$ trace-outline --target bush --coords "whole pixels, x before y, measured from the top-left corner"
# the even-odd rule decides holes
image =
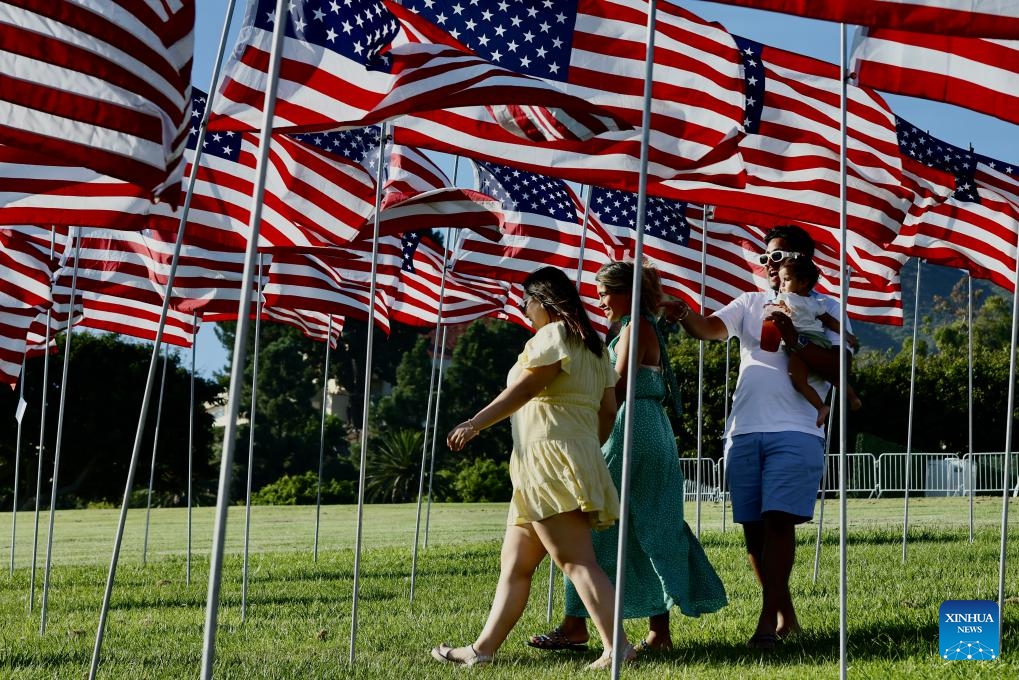
[[[312,471],[308,471],[301,475],[285,475],[273,482],[264,486],[252,495],[252,505],[300,505],[315,504],[318,491],[318,474]],[[343,504],[356,502],[357,492],[355,483],[350,480],[329,479],[322,482],[322,504]]]
[[[501,502],[509,500],[512,492],[508,469],[508,462],[504,461],[498,463],[488,458],[479,458],[461,468],[452,484],[461,502]]]

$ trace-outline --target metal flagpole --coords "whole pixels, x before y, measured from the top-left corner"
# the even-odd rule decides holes
[[[193,312],[192,323],[193,333],[191,353],[190,390],[189,413],[188,454],[187,495],[187,537],[186,566],[185,571],[186,585],[190,585],[191,579],[192,533],[192,501],[194,432],[196,348],[198,333],[197,313]]]
[[[201,680],[211,680],[215,651],[215,643],[229,501],[243,374],[246,361],[250,302],[255,269],[270,145],[271,124],[274,115],[285,23],[290,19],[285,0],[277,0],[268,70],[267,87],[263,109],[260,142],[252,193],[252,205],[249,218],[249,240],[246,250],[227,405],[227,421],[225,425],[211,558],[204,633]]]
[[[71,290],[65,338],[63,365],[57,419],[57,428],[51,484],[51,496],[49,509],[46,556],[44,571],[44,579],[41,602],[40,635],[45,634],[47,613],[48,591],[52,562],[52,549],[58,486],[58,478],[66,400],[70,354],[72,336],[74,304],[77,293],[76,287],[79,268],[79,259],[81,244],[81,227],[75,227],[75,261],[72,276]]]
[[[695,515],[696,519],[696,536],[699,541],[701,534],[701,510],[702,496],[701,492],[702,478],[701,466],[703,453],[704,391],[705,357],[706,341],[698,340],[698,346],[697,432],[696,461],[695,481],[696,487]],[[710,206],[703,206],[702,228],[701,271],[699,313],[707,317],[706,302],[706,275],[707,243],[709,227],[709,216]],[[662,361],[667,361],[669,357],[663,357]]]
[[[243,541],[242,587],[241,602],[241,623],[246,622],[247,598],[249,575],[249,559],[251,508],[257,405],[258,366],[260,347],[260,326],[262,311],[262,276],[264,264],[264,255],[258,254],[258,268],[257,291],[255,313],[254,345],[252,359],[252,377],[249,422],[249,440],[246,479],[245,514],[245,523]]]
[[[163,344],[163,366],[159,397],[157,401],[156,420],[153,438],[153,445],[150,469],[150,477],[148,487],[144,529],[142,562],[143,566],[147,566],[147,549],[149,534],[151,509],[159,436],[167,369],[169,359],[167,346]]]
[[[911,363],[906,452],[905,461],[905,484],[902,545],[902,562],[905,563],[907,554],[908,520],[910,489],[912,480],[911,467],[912,443],[915,385],[919,320],[921,271],[923,261],[917,258],[917,268],[916,287],[914,305],[914,322],[911,355]]]
[[[622,643],[624,636],[622,615],[626,580],[626,551],[630,496],[630,483],[633,443],[633,402],[636,394],[637,360],[638,343],[636,337],[641,311],[643,240],[646,218],[647,188],[647,173],[649,150],[650,110],[653,78],[655,30],[657,6],[656,0],[649,0],[647,14],[645,67],[637,207],[634,241],[634,272],[633,276],[630,317],[633,321],[634,335],[629,345],[627,380],[624,413],[623,449],[620,490],[620,516],[618,533],[613,635],[612,679],[618,679],[624,655]]]
[[[824,520],[824,514],[826,495],[826,487],[828,479],[828,464],[831,445],[831,432],[836,409],[832,408],[829,413],[825,442],[822,475],[820,487],[820,502],[819,517],[816,534],[813,578],[812,582],[816,584],[819,574],[819,566]],[[837,388],[832,388],[832,404],[835,405],[835,400],[839,397]]]
[[[432,362],[430,373],[429,389],[424,426],[418,494],[415,521],[415,532],[412,550],[412,559],[409,600],[413,603],[416,579],[416,570],[420,532],[428,447],[429,426],[432,418],[433,398],[433,391],[435,387],[436,371],[436,358],[439,354],[438,350],[442,329],[442,315],[445,290],[447,266],[450,248],[448,242],[451,235],[448,231],[444,241],[442,266],[443,276],[440,283],[438,312],[433,341]]]
[[[848,69],[846,65],[846,25],[840,22],[840,157],[839,161],[840,183],[839,253],[840,295],[839,365],[840,385],[848,385],[848,360],[846,352],[846,341],[848,286],[846,248],[847,236],[847,133]],[[846,445],[847,402],[844,388],[839,393],[839,424],[840,436],[839,459],[839,509],[840,521],[839,544],[839,586],[840,596],[839,619],[840,654],[839,668],[840,680],[847,680],[848,630],[847,605],[848,586],[847,577],[847,507],[846,488],[847,484]]]
[[[376,170],[376,196],[372,245],[372,259],[369,298],[369,306],[365,366],[362,424],[360,448],[358,494],[354,565],[353,574],[353,588],[349,653],[349,663],[353,665],[355,658],[355,644],[357,631],[359,595],[361,549],[363,536],[363,518],[369,426],[370,399],[373,355],[373,343],[375,320],[375,298],[377,286],[377,277],[380,223],[380,210],[383,187],[383,181],[386,165],[384,161],[387,141],[388,126],[382,122],[380,131],[378,166]]]
[[[32,553],[30,577],[30,594],[28,602],[28,613],[32,612],[34,608],[35,583],[38,546],[42,485],[43,465],[45,450],[45,430],[48,401],[47,397],[49,386],[49,358],[50,330],[52,315],[52,306],[46,310],[46,326],[44,332],[44,346],[43,381],[41,395],[40,418],[40,431],[38,443],[37,480],[35,498],[33,549]],[[51,234],[49,254],[49,260],[53,261],[55,246],[55,227],[51,227]]]
[[[442,337],[439,352],[439,366],[436,387],[435,405],[431,447],[430,466],[428,477],[428,489],[426,501],[425,523],[423,544],[426,550],[428,546],[430,523],[430,515],[435,465],[439,414],[440,413],[442,389],[444,374],[444,365],[446,342],[448,330],[448,326],[444,326],[442,330]]]
[[[974,372],[973,353],[973,276],[967,271],[967,297],[968,301],[967,312],[968,347],[968,384],[967,388],[968,406],[968,449],[969,457],[967,466],[969,486],[969,540],[972,545],[974,541],[974,480],[973,471],[975,466],[973,456],[974,451],[973,400],[973,376]]]
[[[22,423],[25,410],[24,387],[27,362],[27,346],[23,358],[19,384],[19,400],[16,409],[17,432],[16,436],[15,463],[13,483],[12,524],[10,559],[10,573],[13,577],[15,566],[15,548],[18,506],[18,492],[20,471]]]
[[[723,424],[727,423],[729,410],[730,365],[731,347],[731,343],[729,339],[725,340],[725,368],[724,389],[723,412]],[[726,511],[727,499],[726,494],[728,469],[723,456],[722,463],[723,473],[720,480],[721,487],[722,513],[722,528],[723,534],[726,530]]]
[[[999,617],[999,631],[998,648],[1000,654],[1004,626],[1003,619],[1005,604],[1005,572],[1009,502],[1009,487],[1011,475],[1011,468],[1015,394],[1017,337],[1019,333],[1019,286],[1015,284],[1013,297],[1008,386],[1008,394],[1006,412],[1006,438],[1004,450],[1001,529],[1000,542],[998,595]],[[1014,282],[1019,285],[1019,260],[1017,257]]]
[[[322,482],[324,466],[325,431],[327,411],[329,367],[331,344],[332,316],[330,313],[328,320],[323,375],[320,432],[320,441],[316,505],[313,550],[313,560],[317,563],[319,548],[320,522],[322,487]]]
[[[207,106],[200,122],[192,168],[184,198],[175,246],[168,274],[160,320],[153,343],[153,348],[133,446],[110,564],[90,667],[89,680],[94,680],[97,672],[113,586],[129,507],[130,495],[133,485],[141,450],[141,443],[155,377],[156,366],[171,298],[172,287],[175,280],[184,235],[202,153],[211,106]],[[209,92],[214,92],[219,76],[222,59],[225,49],[235,1],[229,0],[213,70]],[[189,533],[190,529],[190,510],[189,506]]]
[[[435,376],[435,357],[438,356],[438,376],[435,385],[435,406],[432,427],[432,439],[430,447],[430,460],[428,478],[428,489],[426,497],[425,524],[423,546],[427,549],[429,536],[431,503],[435,462],[435,453],[440,409],[442,380],[444,375],[443,367],[447,329],[442,329],[441,342],[437,331],[435,340],[438,345],[438,352],[433,352],[432,376]],[[460,156],[456,156],[454,163],[454,172],[453,183],[457,183],[458,179]],[[459,247],[459,241],[462,240],[463,230],[455,231],[455,237],[446,232],[451,238],[458,238],[458,243],[449,250],[456,251]],[[429,400],[432,400],[432,378],[430,378]],[[426,427],[425,438],[427,443],[427,425]]]

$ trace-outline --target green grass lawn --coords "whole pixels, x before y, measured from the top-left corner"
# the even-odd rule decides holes
[[[420,549],[414,603],[409,597],[415,505],[366,507],[354,665],[349,664],[356,511],[348,506],[323,507],[318,561],[313,561],[314,507],[254,507],[252,515],[252,550],[246,620],[240,618],[243,508],[231,509],[217,639],[216,676],[223,678],[451,678],[467,671],[498,679],[592,678],[583,666],[599,653],[548,653],[525,646],[526,635],[546,630],[547,568],[539,570],[531,605],[490,668],[465,671],[431,662],[427,649],[443,640],[459,645],[474,639],[484,620],[495,584],[505,505],[438,505],[432,507],[428,549]],[[910,542],[906,564],[901,558],[902,500],[852,500],[849,504],[848,674],[852,678],[1019,678],[1019,545],[1019,532],[1010,532],[1004,650],[998,662],[946,662],[938,657],[938,606],[946,599],[997,599],[1000,499],[978,499],[975,510],[976,541],[968,541],[968,502],[964,499],[917,499],[910,500]],[[719,613],[694,619],[673,615],[674,651],[643,656],[639,666],[623,669],[627,678],[837,678],[839,657],[838,506],[827,502],[819,579],[812,581],[816,524],[803,525],[792,587],[805,634],[768,654],[744,649],[756,618],[760,593],[746,562],[739,533],[729,524],[723,533],[720,506],[705,503],[701,513],[702,542],[727,587],[731,604]],[[0,515],[0,568],[0,678],[82,678],[88,674],[118,511],[92,510],[57,513],[46,634],[38,632],[47,514],[41,514],[35,606],[28,612],[34,516],[19,513],[14,575],[8,575],[11,513]],[[100,676],[108,678],[197,678],[201,657],[213,510],[195,510],[192,580],[185,583],[186,517],[181,509],[153,510],[147,567],[141,564],[143,510],[130,512],[106,633]],[[632,620],[626,628],[636,640],[646,623]],[[687,520],[695,527],[695,508],[687,504]],[[556,617],[561,613],[561,588],[556,589]]]

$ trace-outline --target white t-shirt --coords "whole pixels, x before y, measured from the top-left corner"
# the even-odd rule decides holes
[[[731,411],[726,426],[725,437],[748,433],[797,431],[824,437],[823,429],[816,426],[817,412],[804,397],[795,390],[788,375],[788,357],[784,351],[769,352],[760,349],[760,336],[765,304],[774,300],[774,293],[754,292],[743,294],[712,315],[723,321],[730,337],[736,336],[740,342],[740,365]],[[809,382],[820,395],[826,395],[830,386],[826,381],[811,374]],[[838,319],[840,313],[838,304],[834,299],[815,295],[818,299],[826,300],[827,312]],[[835,346],[839,341],[838,333],[826,332]]]
[[[796,330],[801,333],[810,333],[823,334],[826,329],[818,317],[828,312],[827,305],[824,298],[809,296],[805,296],[793,293],[778,293],[778,300],[785,303],[791,312],[790,317]]]

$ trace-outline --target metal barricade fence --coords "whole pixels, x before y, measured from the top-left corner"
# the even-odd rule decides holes
[[[918,493],[930,497],[967,495],[972,484],[976,484],[976,492],[1001,492],[1004,453],[975,453],[972,458],[968,455],[961,457],[955,454],[921,452],[911,454],[908,480],[910,494]],[[879,496],[886,494],[905,494],[907,481],[906,452],[880,454],[878,461]],[[1015,473],[1011,482],[1015,483]]]
[[[701,499],[708,501],[716,501],[720,499],[720,488],[721,478],[720,474],[721,464],[708,458],[702,458],[700,462],[701,478]],[[680,462],[681,470],[685,478],[684,491],[684,501],[696,500],[697,494],[697,459],[681,458]]]
[[[966,454],[962,458],[966,465],[965,490],[968,494],[971,483],[976,494],[985,493],[1001,494],[1002,490],[1004,456],[1004,452],[975,452],[971,454]],[[1019,475],[1017,468],[1017,462],[1014,451],[1010,472],[1009,489],[1014,489]]]

